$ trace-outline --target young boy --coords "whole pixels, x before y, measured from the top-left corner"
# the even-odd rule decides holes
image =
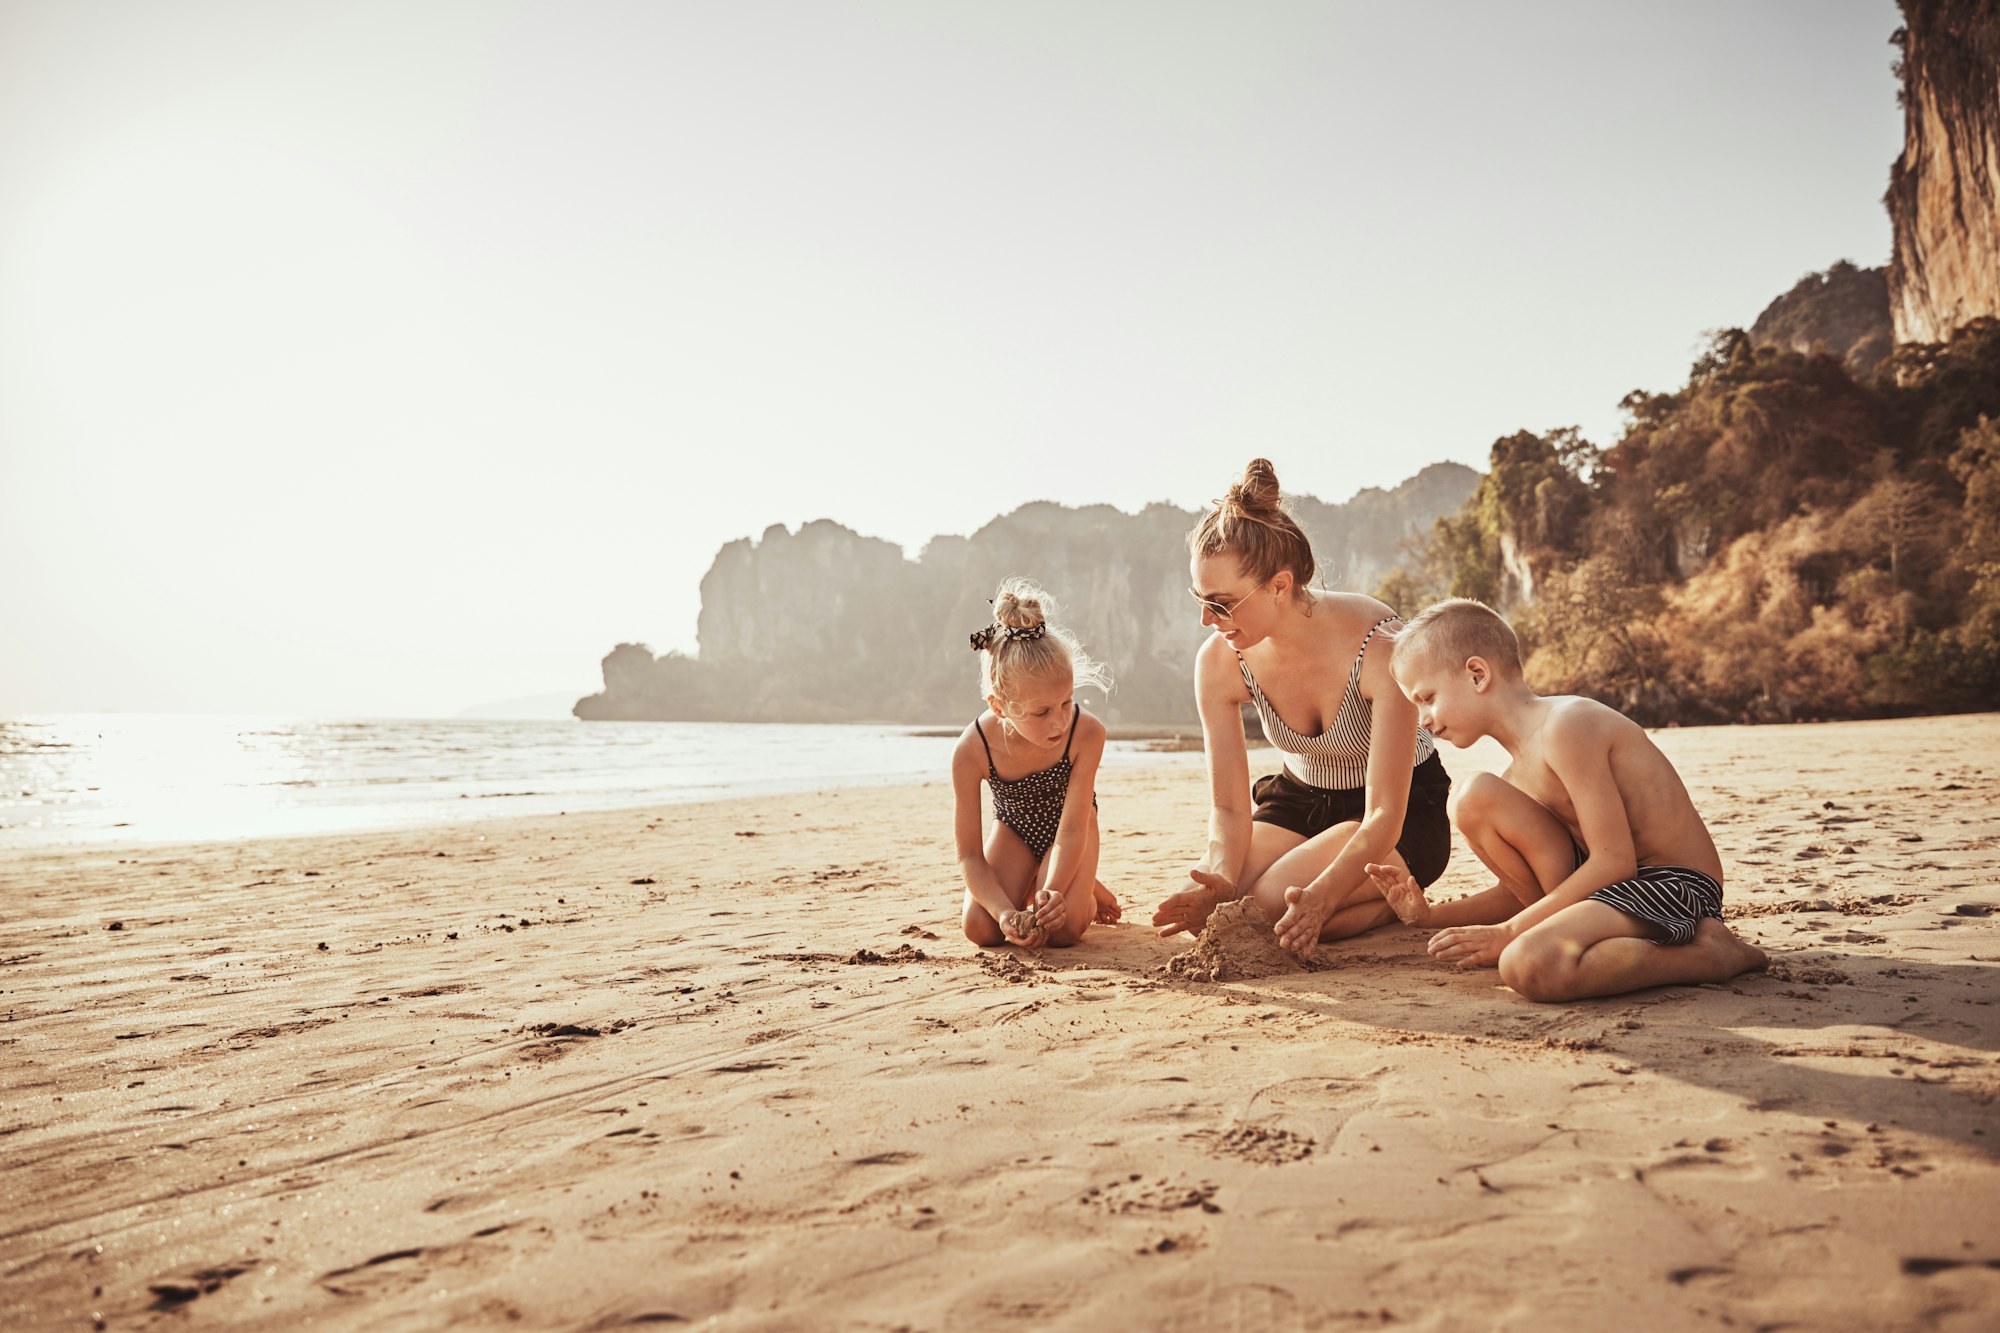
[[[1721,921],[1722,866],[1714,844],[1676,771],[1642,728],[1614,710],[1585,697],[1536,695],[1524,679],[1517,638],[1503,619],[1480,602],[1454,598],[1424,610],[1401,631],[1390,662],[1396,681],[1434,737],[1464,747],[1490,734],[1513,760],[1504,776],[1478,775],[1465,787],[1455,814],[1459,829],[1499,883],[1480,894],[1433,906],[1406,872],[1380,864],[1367,869],[1405,923],[1440,928],[1428,943],[1431,955],[1465,967],[1497,965],[1502,981],[1530,1001],[1557,1001],[1616,994],[1663,984],[1717,982],[1766,965],[1765,953],[1735,936]]]

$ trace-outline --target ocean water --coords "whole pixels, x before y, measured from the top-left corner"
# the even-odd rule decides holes
[[[296,719],[197,715],[45,715],[0,721],[0,850],[82,843],[191,841],[381,829],[493,817],[703,801],[738,795],[947,780],[952,738],[911,727],[549,721]],[[1105,762],[1126,762],[1145,751],[1139,742],[1112,742]]]

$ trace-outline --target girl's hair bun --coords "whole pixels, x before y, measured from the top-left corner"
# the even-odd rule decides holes
[[[994,621],[1003,628],[1028,629],[1052,619],[1054,607],[1049,595],[1028,579],[1016,577],[1003,581],[994,600]]]
[[[1274,466],[1266,459],[1256,458],[1247,465],[1240,481],[1232,485],[1228,493],[1227,501],[1248,515],[1266,516],[1279,512],[1281,493]]]
[[[981,695],[1012,700],[1036,683],[1066,680],[1072,689],[1093,688],[1109,691],[1111,680],[1105,668],[1088,657],[1071,632],[1052,621],[1058,607],[1048,593],[1032,581],[1016,576],[1002,581],[993,599],[993,625],[971,634],[972,647],[980,649]]]

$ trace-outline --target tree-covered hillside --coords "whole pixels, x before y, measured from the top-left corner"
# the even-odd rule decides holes
[[[1595,695],[1649,722],[1834,718],[2000,706],[2000,320],[1979,319],[1944,344],[1904,344],[1866,380],[1856,380],[1838,357],[1756,345],[1741,329],[1719,332],[1678,391],[1628,395],[1623,437],[1601,450],[1569,430],[1512,435],[1493,444],[1490,472],[1459,512],[1436,523],[1416,572],[1391,575],[1381,594],[1393,604],[1412,607],[1444,593],[1482,598],[1508,614],[1520,631],[1538,689]]]

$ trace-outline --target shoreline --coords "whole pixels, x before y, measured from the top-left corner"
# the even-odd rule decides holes
[[[89,1320],[145,1329],[194,1318],[260,1325],[591,1327],[716,1318],[718,1327],[981,1325],[1028,1317],[1065,1327],[1585,1325],[1776,1324],[1972,1329],[2000,1319],[2000,893],[2000,814],[1992,802],[2000,717],[1658,731],[1724,851],[1730,925],[1772,952],[1769,974],[1548,1007],[1427,959],[1422,932],[1392,926],[1321,950],[1321,965],[1263,967],[1241,940],[1206,940],[1243,978],[1197,982],[1168,970],[1193,942],[1157,939],[1143,922],[1201,847],[1206,782],[1184,762],[1142,760],[1103,771],[1104,874],[1128,918],[1066,951],[978,950],[959,937],[947,783],[241,842],[43,849],[0,857],[0,1080],[9,1168],[0,1242],[0,1312],[20,1327]],[[1440,892],[1482,887],[1461,842]],[[1488,760],[1446,747],[1454,773]]]

